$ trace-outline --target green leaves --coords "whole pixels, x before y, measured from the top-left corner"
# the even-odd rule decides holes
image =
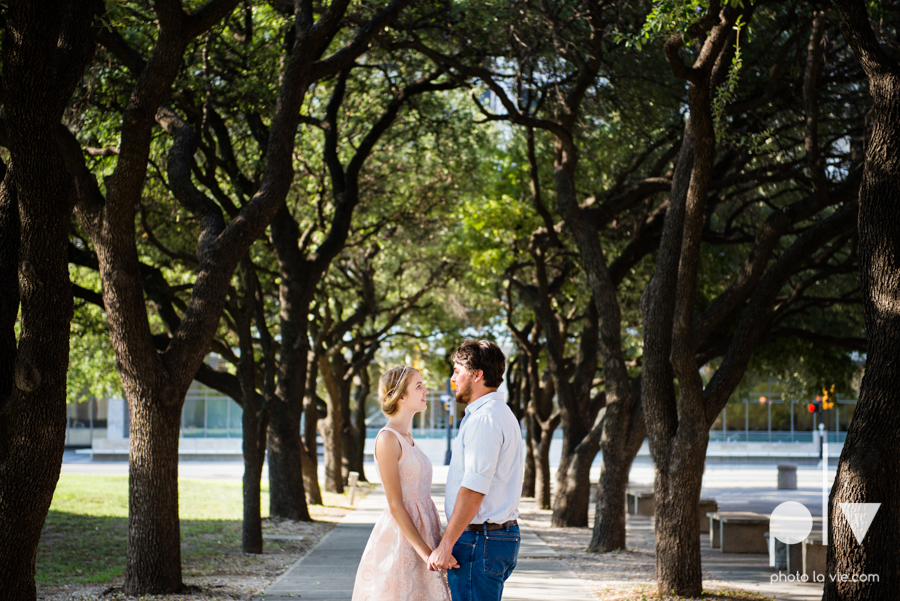
[[[676,34],[682,34],[685,46],[691,43],[690,27],[706,14],[709,8],[709,2],[701,0],[664,0],[655,3],[647,16],[641,31],[636,34],[619,31],[615,31],[614,38],[617,43],[622,43],[628,48],[634,48],[640,52],[644,43],[657,39],[664,39]],[[743,0],[726,0],[723,4],[729,6],[743,8],[744,4]]]

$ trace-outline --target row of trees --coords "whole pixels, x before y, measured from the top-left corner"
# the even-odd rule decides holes
[[[845,452],[859,467],[842,467],[832,501],[889,499],[889,482],[873,484],[888,469],[871,463],[891,436],[869,434],[888,426],[889,354],[873,373],[873,339],[889,352],[891,235],[879,209],[891,193],[893,60],[876,39],[862,3],[756,2],[662,2],[653,8],[624,0],[536,2],[317,4],[300,0],[106,3],[72,0],[47,3],[10,2],[3,10],[4,173],[0,193],[0,273],[8,285],[0,299],[3,334],[0,440],[0,564],[9,599],[34,598],[34,554],[59,471],[63,442],[70,320],[94,337],[77,349],[110,346],[131,416],[129,536],[125,591],[134,595],[181,589],[177,499],[177,448],[183,396],[193,378],[222,391],[244,408],[244,552],[261,552],[260,475],[268,456],[272,515],[309,520],[308,504],[321,502],[320,487],[340,493],[347,471],[361,469],[371,365],[387,340],[431,358],[436,373],[466,327],[505,328],[518,350],[508,366],[509,402],[527,426],[526,492],[551,509],[555,526],[588,526],[591,463],[603,451],[591,552],[625,547],[624,493],[632,460],[648,435],[656,472],[658,585],[681,595],[698,595],[702,585],[696,517],[709,428],[754,361],[786,374],[826,370],[848,383],[851,351],[868,352],[869,366]],[[855,539],[833,524],[832,567],[875,573],[875,554],[843,553]],[[562,456],[552,496],[548,448],[555,429],[563,430]],[[829,584],[830,598],[881,598],[862,585]],[[325,483],[317,479],[316,434],[325,441]],[[224,370],[203,363],[210,350],[226,360]]]

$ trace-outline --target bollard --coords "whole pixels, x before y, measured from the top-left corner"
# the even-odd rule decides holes
[[[797,468],[796,464],[779,464],[777,467],[777,489],[784,490],[797,490]]]
[[[358,479],[359,474],[356,472],[349,472],[348,480],[348,484],[350,489],[349,498],[350,505],[353,506]]]

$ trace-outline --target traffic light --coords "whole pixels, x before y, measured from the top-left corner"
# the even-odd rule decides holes
[[[810,414],[820,413],[822,409],[822,401],[821,397],[817,396],[814,401],[810,402],[808,405],[808,410]]]
[[[833,408],[835,404],[834,384],[828,390],[823,386],[822,393],[823,391],[822,402],[822,410],[828,410]]]

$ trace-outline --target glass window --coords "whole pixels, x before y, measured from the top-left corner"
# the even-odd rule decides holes
[[[216,438],[223,438],[228,436],[228,408],[229,400],[221,397],[215,398],[210,396],[207,400],[207,437]]]
[[[186,396],[182,417],[182,430],[181,437],[188,438],[204,437],[205,433],[205,400],[202,396],[198,395],[193,383]]]
[[[243,409],[234,401],[229,399],[230,414],[229,425],[229,437],[234,438],[242,438],[242,417]]]

